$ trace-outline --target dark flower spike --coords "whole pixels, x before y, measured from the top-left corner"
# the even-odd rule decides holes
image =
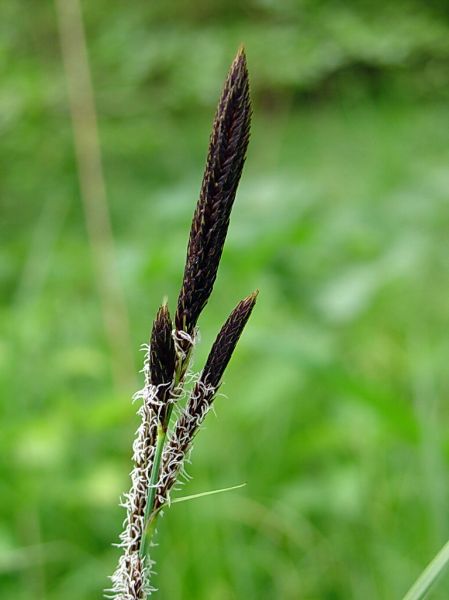
[[[156,386],[171,384],[173,377],[175,366],[175,350],[172,335],[172,323],[167,305],[162,305],[159,309],[153,324],[150,341],[150,373],[151,383]]]
[[[256,291],[240,302],[232,312],[220,331],[211,349],[201,376],[200,381],[207,386],[217,389],[221,383],[221,379],[232,355],[242,332],[251,314],[257,298],[258,291]]]
[[[228,318],[219,333],[212,347],[202,373],[191,394],[187,406],[178,419],[164,451],[162,469],[154,504],[153,516],[169,501],[169,494],[176,481],[197,432],[211,406],[217,391],[221,383],[221,379],[232,355],[242,332],[250,316],[255,304],[258,292],[256,291],[239,303]]]
[[[245,160],[249,140],[251,111],[247,65],[245,53],[242,47],[234,60],[227,77],[214,120],[200,196],[193,218],[187,252],[186,265],[175,318],[176,330],[186,332],[190,337],[193,333],[199,316],[210,296],[215,280],[229,223],[230,215]]]
[[[175,348],[172,333],[173,326],[167,306],[165,304],[160,307],[154,322],[151,335],[149,357],[150,383],[158,389],[157,395],[158,411],[160,423],[165,427],[167,426],[168,402],[174,377],[176,359]]]

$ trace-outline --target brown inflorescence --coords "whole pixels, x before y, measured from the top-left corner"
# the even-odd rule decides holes
[[[158,389],[157,398],[158,405],[157,409],[159,422],[165,428],[168,426],[167,419],[169,415],[169,401],[173,391],[173,385],[176,362],[176,358],[175,347],[172,334],[173,327],[167,305],[164,305],[160,307],[153,325],[150,343],[149,357],[150,379],[152,385]]]
[[[257,291],[238,303],[221,329],[212,347],[204,368],[174,426],[170,435],[166,438],[173,406],[185,392],[185,377],[195,339],[197,321],[212,292],[229,224],[230,215],[245,160],[249,137],[251,113],[248,74],[245,54],[242,48],[234,60],[227,77],[214,120],[200,196],[193,216],[183,280],[176,311],[174,328],[166,305],[161,306],[154,321],[144,368],[145,378],[144,388],[134,396],[143,402],[138,412],[141,421],[133,446],[134,467],[131,476],[131,489],[125,496],[123,504],[128,511],[124,530],[120,537],[123,552],[117,569],[112,578],[112,592],[114,600],[143,600],[151,593],[150,578],[152,562],[147,554],[151,528],[161,508],[169,502],[170,493],[189,453],[195,436],[215,397],[225,370],[256,301]]]
[[[245,160],[249,140],[251,111],[248,73],[245,52],[241,49],[233,62],[227,77],[214,120],[204,175],[199,198],[193,218],[187,252],[186,265],[175,318],[176,329],[193,335],[198,318],[212,291],[216,276],[229,223],[230,215]]]

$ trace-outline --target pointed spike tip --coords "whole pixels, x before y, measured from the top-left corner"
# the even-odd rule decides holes
[[[246,57],[246,52],[245,47],[243,43],[241,43],[239,47],[235,57],[234,62],[238,60],[242,60],[242,61],[246,62],[247,58]]]
[[[201,379],[216,388],[220,385],[221,379],[234,351],[238,341],[250,317],[256,302],[258,292],[257,290],[240,301],[231,313],[220,331],[213,345],[206,362]]]
[[[159,308],[155,320],[160,320],[160,319],[169,317],[169,313],[167,304],[164,300],[163,302]]]
[[[238,50],[232,63],[228,74],[228,78],[235,76],[236,73],[240,73],[246,81],[249,78],[246,53],[245,49],[243,45],[241,45]]]

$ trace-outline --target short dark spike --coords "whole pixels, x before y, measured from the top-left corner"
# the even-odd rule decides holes
[[[168,309],[166,305],[162,305],[159,309],[153,324],[150,342],[150,381],[155,386],[163,386],[168,387],[172,383],[175,369],[175,362],[176,358],[175,349],[172,333],[173,326]]]
[[[221,329],[212,347],[201,376],[201,381],[206,384],[216,388],[220,385],[221,379],[232,355],[242,332],[250,316],[256,302],[258,291],[256,291],[241,301],[232,312]]]
[[[227,77],[214,120],[200,196],[193,218],[187,252],[186,265],[175,318],[176,329],[192,334],[200,314],[208,300],[213,288],[228,228],[231,211],[245,160],[249,140],[251,112],[248,75],[246,57],[242,47],[234,60]]]

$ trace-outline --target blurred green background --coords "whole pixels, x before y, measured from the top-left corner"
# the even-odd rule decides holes
[[[212,117],[226,71],[241,41],[247,50],[254,104],[253,131],[249,152],[213,297],[200,321],[202,341],[197,350],[195,366],[199,369],[217,331],[237,300],[259,287],[259,302],[225,378],[224,393],[197,440],[185,495],[247,482],[241,490],[173,506],[161,522],[156,551],[158,598],[223,600],[260,599],[399,599],[449,536],[449,262],[447,244],[449,221],[449,2],[443,1],[354,2],[295,0],[125,2],[83,1],[83,14],[98,121],[101,153],[113,242],[101,224],[101,187],[89,152],[96,139],[83,103],[89,100],[77,80],[83,60],[73,0],[39,1],[2,0],[0,7],[1,136],[0,361],[1,406],[0,463],[0,597],[4,600],[99,599],[118,558],[117,540],[124,514],[117,501],[129,485],[131,445],[137,422],[130,395],[142,385],[140,345],[146,342],[156,308],[166,294],[173,308],[181,278],[190,221],[199,190]],[[71,68],[75,83],[73,109],[80,116],[73,131],[66,80]],[[449,598],[449,579],[442,579],[432,598]],[[73,136],[81,135],[79,157],[85,168],[83,189]],[[61,60],[61,35],[69,60]],[[91,236],[85,222],[90,207]]]

